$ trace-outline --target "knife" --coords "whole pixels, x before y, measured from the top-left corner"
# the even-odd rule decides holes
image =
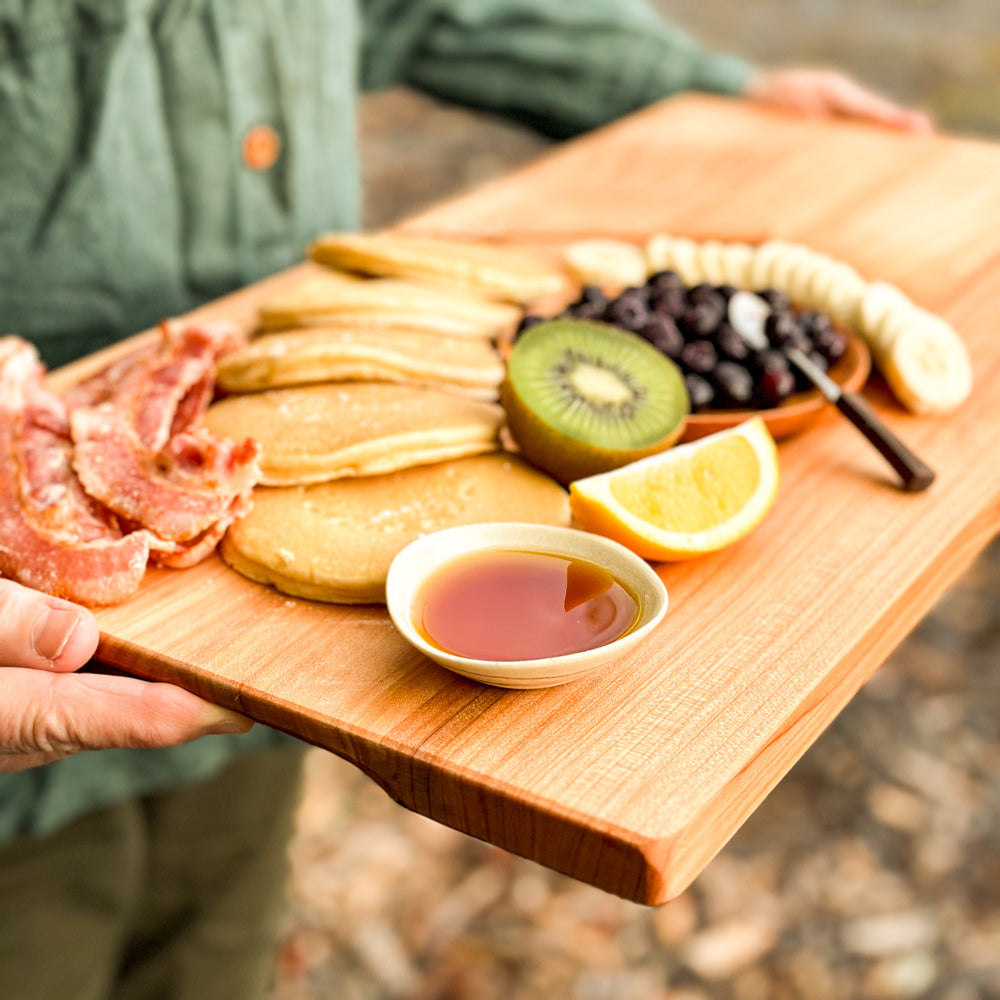
[[[927,488],[934,481],[935,473],[886,427],[859,393],[846,393],[813,361],[799,348],[790,345],[778,348],[795,368],[813,384],[876,448],[900,476],[904,489],[910,492],[918,492]],[[773,348],[765,333],[765,322],[772,309],[765,300],[750,292],[738,291],[731,296],[728,307],[728,320],[751,348],[758,351]]]

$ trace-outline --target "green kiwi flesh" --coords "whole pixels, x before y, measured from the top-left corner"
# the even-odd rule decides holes
[[[641,337],[601,322],[556,318],[536,325],[522,333],[511,350],[501,396],[511,434],[527,459],[563,483],[622,466],[672,445],[681,436],[689,410],[688,396],[679,367]]]

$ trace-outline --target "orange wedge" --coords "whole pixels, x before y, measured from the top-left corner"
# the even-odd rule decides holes
[[[612,471],[577,480],[569,486],[572,513],[583,528],[615,539],[645,558],[653,560],[683,560],[719,550],[747,535],[763,518],[774,502],[778,484],[778,460],[775,442],[761,419],[753,418],[734,427],[654,455]]]

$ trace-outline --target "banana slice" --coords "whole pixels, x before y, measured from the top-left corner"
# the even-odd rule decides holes
[[[877,325],[867,328],[862,335],[876,359],[884,358],[897,337],[910,326],[917,322],[918,310],[916,305],[899,303],[879,314]]]
[[[953,327],[942,318],[918,306],[898,287],[887,282],[868,283],[858,307],[856,327],[870,347],[876,363],[896,398],[910,411],[921,414],[945,414],[953,411],[969,396],[972,386],[971,362],[965,345]]]
[[[647,269],[650,274],[665,270],[675,271],[688,286],[694,285],[704,280],[699,257],[699,245],[692,239],[685,237],[676,237],[663,233],[652,236],[648,241],[645,249]]]
[[[791,273],[794,266],[800,259],[802,247],[782,240],[773,240],[768,242],[773,246],[769,261],[766,286],[788,294]]]
[[[790,262],[787,267],[786,283],[785,290],[792,302],[801,307],[811,309],[816,307],[816,298],[813,288],[817,278],[825,270],[830,260],[827,256],[802,245],[796,244],[788,252]]]
[[[645,253],[648,273],[652,274],[661,271],[673,269],[672,250],[675,238],[665,233],[658,233],[651,236],[648,240],[645,247]]]
[[[863,295],[858,312],[857,329],[875,353],[881,353],[886,350],[894,336],[894,325],[898,320],[896,313],[904,317],[917,308],[910,298],[896,286],[884,281],[875,281],[868,284]]]
[[[971,362],[964,344],[954,329],[944,320],[923,310],[914,309],[907,317],[907,321],[898,325],[891,343],[877,358],[886,380],[897,399],[912,412],[929,415],[938,415],[952,412],[969,396],[972,386]]]
[[[753,290],[763,290],[775,287],[771,283],[771,275],[772,265],[776,258],[782,254],[787,245],[786,241],[772,240],[767,240],[759,247],[752,263],[750,276]]]
[[[721,254],[721,268],[725,284],[731,285],[739,289],[748,290],[752,288],[752,269],[757,249],[750,244],[736,242],[724,244]]]
[[[815,278],[811,289],[817,308],[828,313],[837,322],[851,329],[855,329],[858,323],[858,316],[861,302],[867,288],[867,284],[857,271],[848,264],[831,259],[829,263]]]
[[[568,245],[564,254],[566,263],[571,272],[584,284],[621,288],[644,284],[648,271],[646,254],[636,245],[620,240],[601,238],[576,241]]]
[[[698,244],[693,240],[686,238],[675,238],[671,248],[671,266],[689,287],[702,282],[704,278],[698,253]]]
[[[702,276],[701,280],[717,286],[725,284],[725,276],[723,264],[724,243],[714,240],[707,240],[697,243],[697,255],[698,265]]]

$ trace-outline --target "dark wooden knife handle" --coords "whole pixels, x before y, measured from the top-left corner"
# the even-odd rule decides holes
[[[877,449],[900,476],[907,491],[916,492],[926,489],[934,480],[936,474],[903,444],[881,421],[863,398],[857,394],[845,393],[836,400],[836,406],[865,436]]]

